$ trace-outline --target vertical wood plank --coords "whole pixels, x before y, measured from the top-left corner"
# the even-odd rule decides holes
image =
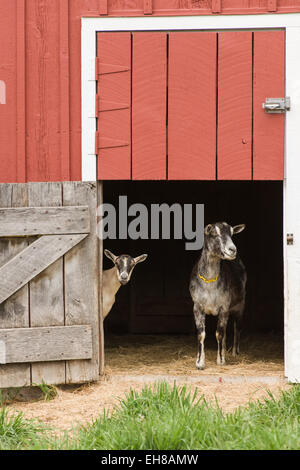
[[[9,2],[0,2],[0,89],[1,93],[0,104],[0,134],[1,150],[0,167],[1,183],[17,182],[17,168],[18,162],[16,134],[16,126],[18,118],[17,85],[17,45],[16,24],[17,18],[16,13],[16,2],[11,1]]]
[[[131,178],[131,33],[98,33],[98,89],[99,93],[98,104],[98,134],[96,152],[98,155],[98,178],[102,180],[107,180],[122,179],[127,180]]]
[[[144,0],[144,15],[151,15],[153,13],[153,9],[152,0]]]
[[[98,238],[98,244],[99,274],[98,278],[99,284],[98,290],[99,296],[99,371],[100,375],[104,375],[105,363],[104,336],[103,311],[102,295],[103,275],[103,242],[102,238]],[[103,183],[98,181],[97,184],[97,208],[103,203]],[[97,216],[97,224],[99,223],[99,219]]]
[[[167,34],[158,32],[133,33],[133,55],[132,86],[132,179],[137,180],[145,180],[166,179],[166,123],[167,111],[166,107],[167,87]]]
[[[277,0],[267,0],[267,11],[274,12],[277,10]]]
[[[70,79],[69,72],[69,0],[59,0],[59,13],[60,11],[59,19],[60,31],[59,29],[60,47],[59,53],[60,55],[60,134],[61,140],[60,144],[61,150],[61,180],[71,180],[70,169],[70,107],[69,84]]]
[[[102,15],[107,15],[108,13],[108,0],[98,0],[99,2],[99,14]]]
[[[17,3],[17,26],[16,30],[17,38],[17,137],[16,135],[17,143],[17,181],[21,183],[26,181],[26,138],[25,134],[26,130],[26,92],[25,69],[25,62],[26,58],[25,49],[25,0],[19,0]]]
[[[64,316],[63,259],[59,259],[30,282],[30,311],[31,327],[56,326],[64,326]],[[29,207],[58,206],[62,205],[62,183],[32,183],[28,185],[28,191]],[[49,384],[54,384],[65,383],[65,361],[32,364],[32,382],[37,384],[42,383],[42,380]]]
[[[29,321],[29,307],[28,286],[24,286],[6,301],[0,305],[0,320],[1,328],[22,328],[30,326]],[[11,387],[31,386],[31,373],[30,364],[13,364],[11,365],[2,365],[0,368],[0,388]],[[28,205],[28,201],[27,188],[26,184],[0,184],[0,207],[24,207]],[[0,265],[4,264],[28,246],[27,239],[6,239],[2,238],[0,241]]]
[[[38,1],[26,1],[26,74],[27,78],[26,85],[26,151],[27,181],[61,181],[61,131],[60,126],[61,122],[60,79],[60,43],[59,39],[60,31],[60,0],[48,0]]]
[[[218,131],[217,170],[217,178],[221,180],[248,180],[252,178],[252,32],[229,32],[219,33],[218,76]]]
[[[212,13],[220,13],[221,11],[221,0],[212,0],[212,4],[211,9],[212,9]]]
[[[214,180],[216,175],[216,72],[217,38],[216,33],[196,32],[172,32],[169,36],[169,107],[168,138],[168,179],[173,180],[179,179],[184,180],[190,179],[199,180]]]
[[[285,118],[284,114],[267,114],[262,108],[262,103],[265,102],[266,97],[285,97],[285,35],[284,31],[260,31],[254,33],[254,72],[253,95],[253,180],[282,180],[284,175],[284,126]]]
[[[82,242],[65,255],[65,322],[66,326],[82,324],[92,325],[93,337],[93,360],[67,361],[66,370],[66,383],[77,383],[97,380],[99,376],[99,280],[98,240],[96,233],[96,218],[97,198],[96,183],[67,182],[63,184],[63,205],[73,206],[74,205],[88,205],[90,209],[91,232],[89,236]]]

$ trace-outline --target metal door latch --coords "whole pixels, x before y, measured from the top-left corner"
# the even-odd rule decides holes
[[[290,97],[287,97],[283,98],[266,98],[266,99],[265,103],[261,104],[266,113],[272,114],[273,113],[277,114],[284,113],[290,110]]]
[[[294,243],[294,237],[292,233],[287,233],[287,245],[293,245]]]

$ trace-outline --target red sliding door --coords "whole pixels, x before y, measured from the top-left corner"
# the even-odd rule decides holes
[[[174,32],[127,32],[98,33],[97,84],[98,89],[96,108],[98,119],[98,128],[96,138],[96,152],[98,156],[98,178],[102,180],[252,180],[283,180],[284,144],[284,114],[267,114],[261,106],[267,97],[284,98],[285,78],[285,31],[248,31],[212,32],[179,31]]]

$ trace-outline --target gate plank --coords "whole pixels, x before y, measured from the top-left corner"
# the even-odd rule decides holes
[[[0,305],[0,320],[1,328],[23,328],[29,326],[29,313],[28,286],[24,286],[9,299]],[[4,365],[0,367],[0,388],[19,387],[31,385],[30,374],[30,364],[12,364],[10,365]],[[27,184],[0,184],[0,207],[23,207],[28,205]],[[0,266],[6,263],[29,245],[27,239],[19,239],[13,238],[11,239],[0,239]]]
[[[169,88],[168,159],[168,180],[213,180],[216,176],[216,72],[217,50],[217,34],[210,32],[171,32],[169,36]]]
[[[84,324],[88,324],[92,325],[93,337],[93,355],[91,360],[87,361],[68,361],[66,367],[66,383],[77,383],[98,380],[99,376],[99,272],[98,240],[96,230],[97,196],[96,183],[69,182],[63,184],[63,203],[66,205],[84,205],[88,204],[91,216],[91,232],[87,238],[70,252],[65,255],[65,325]]]
[[[73,247],[82,241],[87,235],[84,234],[80,235],[45,235],[40,238],[0,268],[0,304],[8,298],[45,269],[60,257],[62,256]]]
[[[98,266],[99,271],[98,282],[99,319],[99,370],[100,376],[104,374],[105,361],[104,340],[103,310],[102,295],[103,271],[103,242],[102,237],[98,237],[98,251],[97,251],[99,259]],[[97,205],[98,207],[103,204],[103,183],[99,181],[97,183]],[[97,216],[96,222],[99,223],[100,217]]]
[[[29,208],[26,207],[22,208],[0,208],[0,217],[1,221],[0,228],[0,237],[34,236],[46,234],[49,235],[54,234],[85,233],[89,233],[90,229],[89,224],[89,216],[88,207],[31,207]],[[40,206],[40,200],[36,199],[34,203]],[[32,183],[28,188],[33,188]]]
[[[133,46],[132,95],[132,180],[162,180],[166,179],[167,164],[166,159],[166,150],[167,84],[167,34],[158,32],[139,32],[133,34]]]
[[[34,278],[30,283],[30,313],[31,327],[64,326],[64,295],[63,272],[64,264],[62,256],[39,275]],[[62,183],[31,183],[29,186],[29,206],[62,206]],[[32,373],[32,383],[38,384],[44,382],[48,384],[56,384],[65,383],[65,361],[56,362],[36,363],[31,365]],[[58,209],[62,211],[63,207],[53,207],[54,211]],[[89,213],[87,212],[87,216],[89,219]]]
[[[285,31],[259,31],[254,33],[254,73],[253,98],[253,180],[282,180],[284,175],[284,128],[285,118],[284,114],[267,114],[262,108],[262,103],[265,102],[266,97],[276,97],[280,98],[285,96]]]
[[[8,364],[30,362],[54,361],[76,359],[87,359],[92,357],[92,331],[90,325],[71,326],[32,328],[0,329],[0,364]]]
[[[218,96],[218,135],[217,168],[217,178],[220,180],[252,180],[252,32],[237,31],[239,32],[229,32],[219,33]]]
[[[102,180],[111,180],[116,179],[123,180],[127,180],[131,178],[131,70],[131,33],[106,32],[108,33],[98,33],[98,46],[97,75],[100,104],[98,111],[98,134],[99,138],[96,144],[96,152],[98,155],[98,177]],[[108,102],[113,102],[113,106],[109,109],[107,109]]]

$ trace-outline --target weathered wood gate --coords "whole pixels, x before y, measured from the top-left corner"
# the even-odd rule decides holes
[[[0,345],[0,387],[12,387],[33,385],[44,381],[48,383],[76,383],[97,380],[99,376],[99,333],[100,329],[99,312],[99,246],[96,230],[97,183],[67,182],[56,183],[0,184]]]

